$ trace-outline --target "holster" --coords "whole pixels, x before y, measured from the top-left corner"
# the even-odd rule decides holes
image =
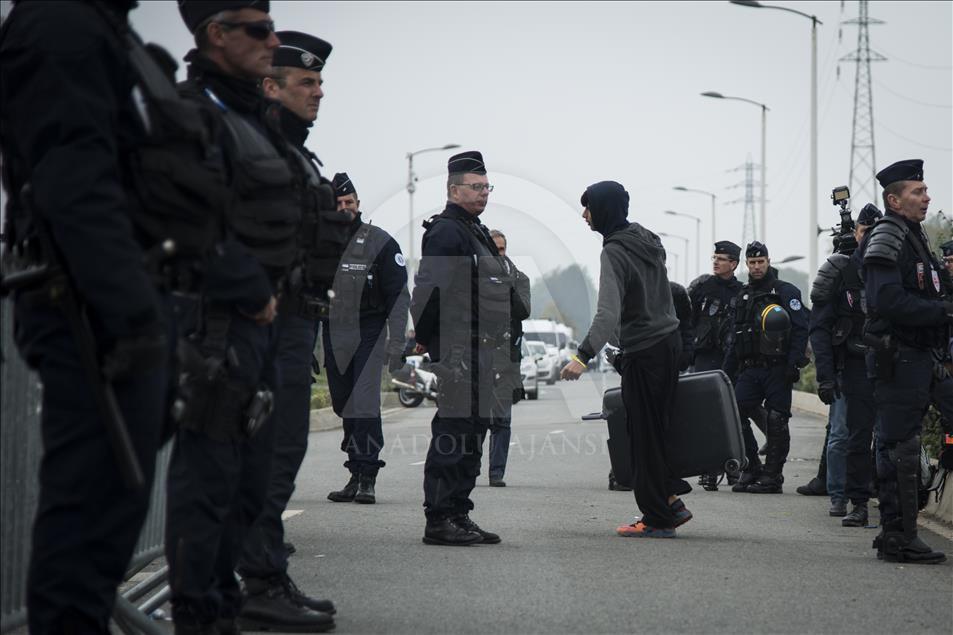
[[[874,378],[881,380],[891,380],[894,376],[895,369],[898,353],[898,349],[890,334],[879,337],[869,333],[865,333],[863,342],[873,350],[874,368]]]

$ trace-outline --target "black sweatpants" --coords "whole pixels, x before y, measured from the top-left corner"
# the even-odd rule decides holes
[[[647,349],[623,355],[621,391],[627,415],[627,424],[631,439],[634,471],[633,487],[636,501],[645,524],[657,528],[670,528],[674,526],[674,517],[667,498],[674,493],[672,485],[676,481],[672,478],[666,457],[665,435],[674,407],[675,391],[678,377],[677,362],[682,349],[679,332],[674,330],[670,335]]]

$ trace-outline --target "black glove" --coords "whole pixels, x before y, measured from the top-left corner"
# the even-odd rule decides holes
[[[840,391],[836,381],[829,380],[819,382],[817,389],[817,395],[825,405],[830,405],[837,399],[841,397]]]
[[[399,353],[393,353],[389,356],[388,365],[388,371],[392,374],[398,371],[404,367],[405,363],[405,359],[403,355]]]
[[[787,370],[786,374],[786,378],[788,382],[794,384],[798,382],[800,378],[800,371],[797,365],[790,365]]]

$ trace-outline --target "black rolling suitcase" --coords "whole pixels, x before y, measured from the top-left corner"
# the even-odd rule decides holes
[[[738,470],[745,462],[744,446],[739,415],[732,386],[726,374],[720,370],[680,375],[676,391],[674,412],[666,437],[668,461],[674,477],[683,478],[713,472]],[[609,438],[607,442],[613,472],[617,482],[631,486],[633,474],[630,437],[626,424],[626,417],[620,387],[605,391],[602,412],[584,416],[585,420],[604,419],[608,422]]]

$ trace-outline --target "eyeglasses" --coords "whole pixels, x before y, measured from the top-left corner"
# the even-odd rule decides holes
[[[262,41],[267,40],[275,31],[275,25],[273,21],[269,20],[262,20],[260,21],[232,22],[228,21],[220,21],[217,23],[228,29],[243,28],[245,34],[254,39]]]
[[[461,184],[456,184],[457,186],[462,187],[466,187],[476,192],[480,192],[484,190],[488,192],[492,192],[494,190],[494,186],[489,184],[477,183],[465,183]]]
[[[714,255],[711,257],[711,261],[714,262],[722,263],[727,262],[732,262],[735,260],[724,256]]]

